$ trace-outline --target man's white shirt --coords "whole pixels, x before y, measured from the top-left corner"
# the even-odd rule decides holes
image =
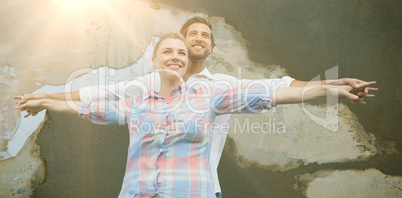
[[[79,91],[81,101],[97,101],[110,100],[114,101],[132,97],[136,95],[140,95],[151,89],[159,93],[160,89],[161,83],[160,77],[158,72],[154,72],[130,81],[122,81],[117,83],[100,86],[92,86],[81,88]],[[260,79],[256,80],[238,79],[235,77],[223,74],[216,74],[212,75],[207,68],[206,68],[199,73],[192,76],[187,80],[186,85],[196,88],[204,86],[208,86],[219,89],[247,89],[262,88],[266,87],[275,89],[279,87],[289,87],[291,83],[294,79],[288,76],[283,77],[280,79]],[[214,124],[214,126],[226,126],[224,127],[214,127],[213,132],[210,157],[210,166],[213,179],[215,192],[221,192],[218,177],[217,170],[219,162],[229,130],[232,114],[224,114],[216,117]]]

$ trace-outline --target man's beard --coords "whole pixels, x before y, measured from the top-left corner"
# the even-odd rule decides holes
[[[208,54],[206,50],[205,52],[196,54],[197,53],[192,53],[191,49],[188,53],[188,56],[190,60],[203,60],[207,58],[209,54],[209,52]]]

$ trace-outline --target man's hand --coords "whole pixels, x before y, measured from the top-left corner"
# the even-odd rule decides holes
[[[359,86],[358,85],[363,83],[367,83],[367,82],[362,80],[351,78],[343,78],[341,79],[335,80],[332,82],[328,83],[328,85],[335,85],[339,86],[344,85],[348,85],[352,87],[353,88],[359,88]]]
[[[17,105],[23,104],[30,100],[34,100],[45,99],[46,97],[46,95],[44,94],[33,94],[25,97],[23,96],[14,96],[13,99],[18,99]]]
[[[368,82],[357,79],[351,78],[343,78],[338,80],[337,80],[327,84],[329,85],[335,85],[339,86],[348,85],[352,87],[353,89],[353,91],[351,90],[353,94],[359,97],[358,99],[354,100],[350,100],[351,103],[354,104],[358,103],[365,104],[367,103],[362,100],[367,97],[374,97],[374,94],[369,94],[370,91],[378,91],[378,88],[369,87],[377,83],[374,81]]]

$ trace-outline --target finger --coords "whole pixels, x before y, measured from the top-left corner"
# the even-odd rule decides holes
[[[20,105],[18,106],[15,107],[15,108],[21,111],[27,110],[26,109],[24,106]]]
[[[366,104],[366,102],[364,101],[360,101],[357,103],[362,104]]]
[[[359,96],[349,93],[347,93],[346,92],[345,97],[351,100],[358,100],[359,98]]]
[[[363,99],[359,99],[358,101],[355,101],[360,104],[366,104],[366,102],[362,100],[364,100],[364,98],[361,98]]]
[[[356,100],[352,100],[351,103],[354,104],[358,104],[365,103],[363,102],[364,98],[360,98]],[[353,101],[353,102],[352,103],[352,101]]]
[[[22,96],[14,96],[13,99],[20,99],[20,100],[24,97]]]
[[[364,89],[364,93],[366,93],[367,94],[369,90],[369,87],[365,87]]]
[[[355,105],[357,103],[353,100],[350,100],[351,103]]]
[[[369,87],[369,91],[378,91],[378,88]]]
[[[354,88],[358,88],[359,87],[359,83],[355,81],[352,81],[348,84]]]
[[[375,94],[368,94],[364,97],[369,97],[370,98],[375,97]]]
[[[358,84],[357,87],[361,87],[359,88],[364,87],[370,86],[376,84],[376,81],[372,81],[370,82],[366,82]]]
[[[28,114],[23,117],[26,118],[30,116],[31,114],[29,112]]]
[[[358,91],[357,96],[359,96],[359,98],[363,98],[367,96],[368,95],[364,92],[359,92]]]
[[[19,101],[17,101],[17,104],[24,104],[26,102],[25,97],[21,96],[16,96],[12,98],[17,99],[19,99]]]

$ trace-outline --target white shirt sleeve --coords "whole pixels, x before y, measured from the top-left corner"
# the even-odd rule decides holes
[[[214,74],[214,76],[215,80],[214,85],[218,85],[218,87],[226,86],[227,89],[243,89],[261,87],[268,87],[274,89],[281,87],[289,87],[293,80],[295,80],[295,79],[288,76],[285,76],[281,78],[277,79],[239,79],[235,77],[223,74]]]
[[[133,97],[133,96],[137,95],[141,95],[150,89],[152,89],[159,92],[160,88],[160,77],[158,71],[135,79],[130,81],[122,81],[118,83],[104,85],[98,86],[91,86],[82,88],[79,90],[80,100],[83,101],[100,101],[111,100],[115,101]]]

